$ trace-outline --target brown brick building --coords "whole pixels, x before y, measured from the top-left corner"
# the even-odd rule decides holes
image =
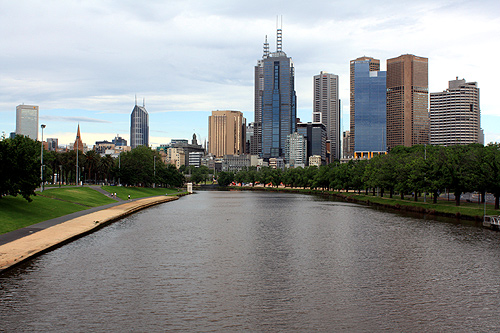
[[[239,111],[223,110],[225,111],[212,111],[212,115],[209,118],[209,145],[208,152],[217,157],[222,157],[225,155],[238,155],[246,153],[245,152],[246,120],[243,116],[243,113]]]
[[[389,149],[393,148],[398,145],[411,146],[418,144],[429,144],[429,134],[430,128],[428,100],[428,59],[407,54],[387,60],[387,138],[386,142]]]

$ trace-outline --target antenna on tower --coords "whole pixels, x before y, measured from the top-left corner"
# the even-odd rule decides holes
[[[135,106],[137,106],[137,94],[135,94]]]
[[[145,99],[143,96],[143,108],[145,108]]]
[[[279,18],[277,15],[277,25],[276,23],[277,29],[277,52],[281,52],[282,50],[282,15],[281,18],[281,24],[279,24]]]
[[[267,37],[267,34],[265,37],[265,41],[263,51],[263,58],[268,58],[270,52],[269,51],[269,45]]]

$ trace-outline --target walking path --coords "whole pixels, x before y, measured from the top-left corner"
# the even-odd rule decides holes
[[[46,252],[63,244],[87,234],[112,222],[142,209],[161,203],[179,199],[177,196],[157,196],[127,201],[121,201],[103,206],[91,208],[61,217],[49,220],[24,228],[1,235],[0,236],[0,272],[36,256]]]

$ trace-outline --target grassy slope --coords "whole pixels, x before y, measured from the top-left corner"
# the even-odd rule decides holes
[[[46,190],[40,194],[45,197],[56,198],[62,200],[80,204],[89,207],[95,207],[111,203],[116,202],[116,201],[88,187],[74,187],[70,188],[59,188]]]
[[[102,186],[102,189],[110,193],[117,193],[117,197],[127,201],[129,194],[131,197],[131,199],[135,199],[145,197],[154,196],[167,195],[175,193],[179,193],[177,189],[165,188],[151,188],[135,187],[113,186]]]
[[[40,222],[89,208],[84,206],[76,204],[39,196],[33,197],[33,201],[30,203],[20,196],[15,197],[7,196],[0,199],[0,234],[1,234],[31,225]]]
[[[20,196],[15,197],[9,196],[0,198],[0,234],[8,232],[47,220],[90,208],[105,205],[116,201],[88,187],[63,187],[59,188],[47,189],[41,193],[38,192],[31,203],[28,202]],[[120,187],[114,186],[103,186],[102,188],[110,192],[116,192],[119,198],[126,200],[130,194],[132,199],[153,196],[177,193],[178,189]]]

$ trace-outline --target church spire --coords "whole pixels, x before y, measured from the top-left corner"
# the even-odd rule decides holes
[[[83,144],[81,138],[79,123],[78,124],[76,138],[74,145],[74,149],[77,150],[82,150],[83,152]]]

